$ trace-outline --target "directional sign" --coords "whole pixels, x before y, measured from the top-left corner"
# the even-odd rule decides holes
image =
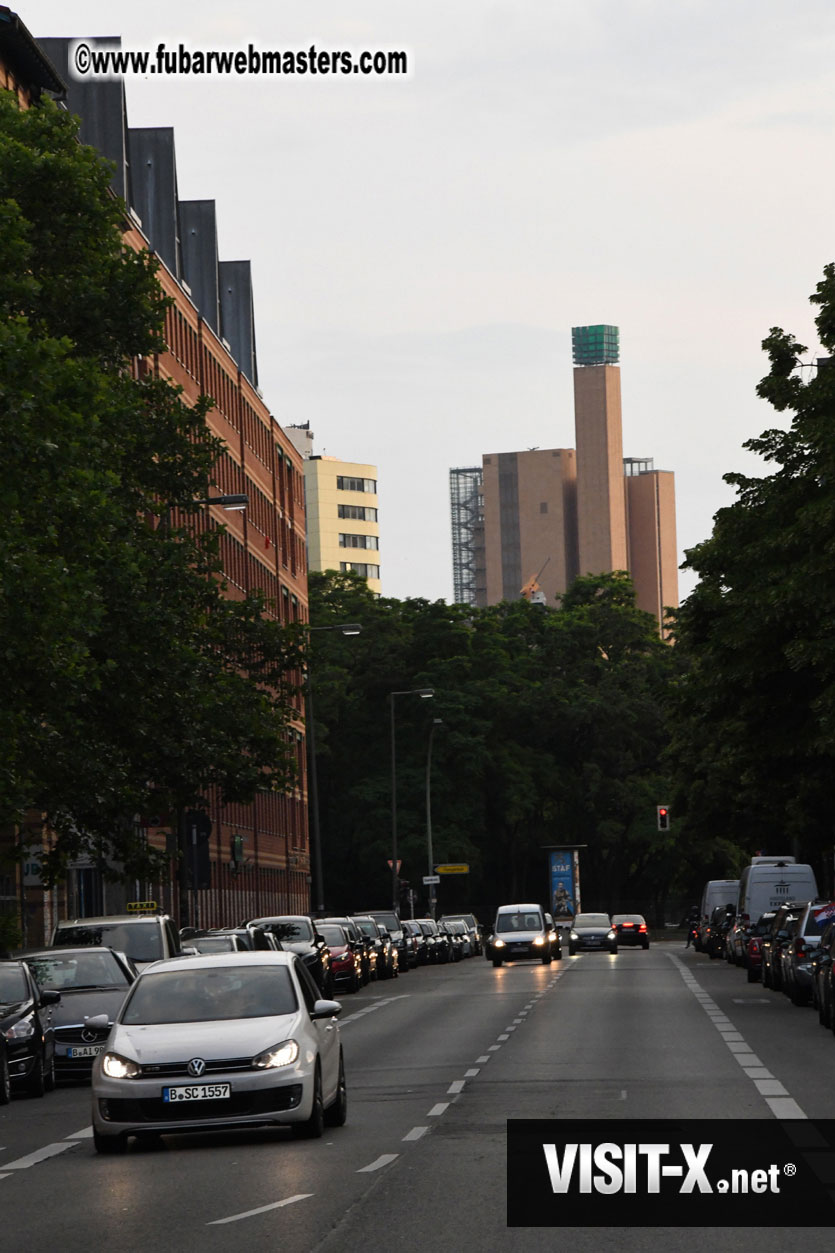
[[[434,875],[429,875],[423,876],[423,881],[422,879],[424,885],[430,885],[439,884],[440,880],[440,876],[436,874]]]
[[[435,869],[438,874],[468,874],[470,868],[468,864],[443,864],[441,865],[436,865]]]

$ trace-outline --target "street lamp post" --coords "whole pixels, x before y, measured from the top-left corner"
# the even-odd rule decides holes
[[[312,668],[308,658],[306,675],[307,717],[306,721],[309,762],[309,795],[313,832],[313,913],[321,916],[324,912],[323,860],[321,848],[321,840],[316,752]],[[308,627],[308,634],[317,631],[338,631],[345,636],[355,636],[361,633],[361,624],[345,623],[318,627]]]
[[[443,720],[435,717],[430,727],[427,752],[426,771],[426,819],[427,841],[429,888],[429,916],[434,920],[436,908],[436,884],[431,881],[434,877],[434,861],[432,837],[431,810],[431,759],[434,734],[436,727],[443,725]]]
[[[399,696],[417,695],[424,699],[434,698],[434,689],[427,688],[391,692],[389,695],[390,705],[391,773],[391,794],[392,857],[391,862],[392,884],[392,908],[397,913],[399,908],[397,827],[396,778],[395,705],[395,698]]]

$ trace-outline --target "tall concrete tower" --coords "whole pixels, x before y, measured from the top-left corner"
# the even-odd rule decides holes
[[[600,325],[572,328],[574,371],[575,430],[577,460],[577,523],[580,575],[628,569],[628,551],[623,471],[622,423],[618,327]]]

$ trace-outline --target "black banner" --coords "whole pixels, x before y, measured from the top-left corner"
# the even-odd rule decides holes
[[[509,1120],[507,1124],[507,1222],[509,1227],[639,1227],[830,1226],[835,1224],[835,1120],[554,1120]]]

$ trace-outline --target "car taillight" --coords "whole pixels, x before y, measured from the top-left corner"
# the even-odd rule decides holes
[[[753,937],[749,942],[748,947],[749,954],[755,954],[760,952],[761,948],[761,941]]]
[[[632,922],[625,922],[619,925],[624,929],[631,928],[635,927],[634,926]]]
[[[645,924],[640,924],[638,928],[639,932],[646,932],[647,930],[647,925]]]

